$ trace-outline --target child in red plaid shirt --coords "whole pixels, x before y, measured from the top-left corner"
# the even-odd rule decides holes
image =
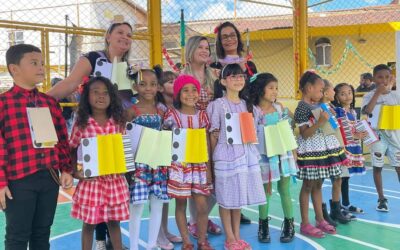
[[[50,249],[49,243],[50,229],[53,221],[56,208],[60,182],[64,188],[72,187],[71,165],[69,154],[67,129],[63,118],[61,109],[54,98],[48,96],[38,91],[36,85],[44,80],[44,71],[42,55],[40,49],[32,45],[22,44],[9,47],[6,53],[6,60],[8,69],[14,81],[13,88],[0,95],[0,209],[5,210],[6,222],[5,249],[27,249],[28,243],[30,249]],[[42,147],[38,144],[33,145],[27,108],[37,112],[36,108],[48,108],[57,135],[58,143],[51,147]],[[60,180],[58,178],[58,170],[62,171]]]
[[[113,248],[118,250],[122,249],[120,225],[120,221],[129,219],[129,196],[127,183],[124,175],[116,174],[101,176],[83,180],[82,171],[77,171],[76,178],[80,179],[73,197],[71,216],[75,218],[83,221],[82,234],[82,250],[92,250],[93,233],[96,225],[103,222],[107,223]],[[77,149],[81,142],[82,138],[94,137],[98,135],[121,133],[124,129],[125,121],[121,102],[117,95],[117,91],[113,86],[109,79],[102,77],[94,77],[84,84],[77,113],[77,119],[73,127],[70,142],[73,157],[77,155]]]

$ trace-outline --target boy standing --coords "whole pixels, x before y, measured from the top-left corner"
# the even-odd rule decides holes
[[[384,156],[387,155],[390,163],[396,170],[400,183],[400,130],[376,130],[376,132],[379,136],[380,140],[372,145],[370,149],[371,153],[371,163],[373,167],[373,172],[374,180],[378,196],[378,204],[376,208],[377,211],[387,212],[389,211],[387,199],[384,197],[382,183],[382,168],[384,164]],[[370,115],[377,105],[400,105],[400,96],[396,91],[392,91],[392,77],[390,68],[387,65],[381,64],[374,67],[373,72],[373,77],[377,87],[373,90],[364,96],[362,104],[362,113]]]
[[[50,248],[49,240],[51,227],[56,209],[59,187],[57,182],[59,169],[61,173],[60,182],[64,188],[72,187],[72,170],[69,153],[68,138],[65,122],[62,116],[62,112],[55,99],[37,91],[36,84],[42,82],[44,78],[44,70],[42,56],[40,49],[32,45],[20,44],[9,48],[6,53],[6,61],[8,69],[14,81],[14,86],[6,92],[0,95],[0,209],[5,210],[6,223],[5,250],[27,250],[28,241],[30,250]],[[58,141],[55,145],[43,147],[39,144],[33,144],[27,108],[49,108],[52,121],[47,121],[54,124]]]

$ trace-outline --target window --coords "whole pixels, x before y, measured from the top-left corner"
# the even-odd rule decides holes
[[[315,42],[316,52],[316,62],[318,66],[331,66],[331,44],[329,39],[324,37],[319,39]]]
[[[9,32],[9,44],[10,46],[19,44],[23,44],[24,42],[24,35],[23,31],[21,31],[17,30],[19,31],[13,31]]]

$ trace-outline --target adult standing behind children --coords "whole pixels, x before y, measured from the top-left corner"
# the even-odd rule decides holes
[[[0,209],[5,210],[6,222],[5,249],[27,249],[29,242],[29,248],[33,250],[38,249],[49,249],[50,230],[54,217],[59,189],[58,171],[61,171],[60,181],[63,188],[70,188],[72,184],[72,173],[71,161],[69,156],[68,137],[65,121],[62,116],[62,111],[55,99],[39,92],[35,85],[44,80],[45,74],[42,55],[40,49],[32,45],[24,44],[9,47],[6,53],[6,61],[9,72],[13,78],[14,84],[11,89],[0,95]],[[35,148],[32,141],[27,111],[27,108],[47,108],[50,112],[53,124],[57,133],[58,143],[52,147]]]
[[[373,81],[373,77],[371,73],[367,72],[360,75],[360,85],[357,87],[356,92],[368,92],[376,88],[376,86],[374,82]]]
[[[240,65],[243,71],[244,71],[248,78],[257,73],[257,69],[255,64],[248,58],[243,58],[244,46],[242,41],[240,32],[234,24],[228,21],[223,23],[216,28],[216,35],[217,33],[216,42],[216,52],[218,59],[221,68],[227,64],[231,64],[236,63]]]
[[[390,130],[376,129],[376,133],[380,136],[380,141],[373,144],[370,149],[371,151],[371,164],[373,167],[374,180],[377,192],[378,192],[378,204],[376,208],[377,211],[387,212],[389,211],[388,202],[383,193],[382,180],[382,168],[384,164],[384,156],[387,155],[390,165],[395,167],[400,183],[400,130]],[[378,105],[400,105],[400,95],[395,91],[391,90],[393,82],[390,68],[386,64],[381,64],[374,67],[373,72],[373,77],[376,84],[377,88],[364,96],[362,104],[362,113],[370,115]]]
[[[118,62],[122,62],[127,61],[132,42],[132,36],[133,30],[131,25],[127,22],[115,22],[110,25],[105,34],[105,49],[98,51],[92,51],[82,56],[75,65],[68,77],[67,77],[49,90],[48,94],[58,99],[64,98],[68,96],[77,89],[83,78],[89,76],[93,76],[96,71],[97,63],[99,61],[104,61],[110,64],[116,57]],[[118,91],[122,100],[122,104],[125,109],[131,106],[131,97],[132,95],[131,90]]]
[[[211,54],[210,46],[207,38],[203,36],[194,36],[189,38],[185,49],[185,60],[187,64],[183,70],[184,74],[189,74],[195,77],[199,81],[201,86],[200,90],[199,99],[195,107],[199,110],[205,110],[212,99],[213,99],[214,81],[219,77],[214,74],[212,69],[207,64]],[[190,217],[188,228],[191,235],[197,238],[198,235],[196,222],[197,218],[196,208],[193,199],[189,199]],[[211,220],[208,220],[207,231],[211,234],[221,234],[222,232],[221,228]],[[208,215],[216,204],[215,195],[213,194],[207,197]]]

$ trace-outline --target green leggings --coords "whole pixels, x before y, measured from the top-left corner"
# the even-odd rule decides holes
[[[281,200],[281,204],[283,209],[284,217],[287,218],[291,218],[293,217],[293,213],[291,197],[289,188],[290,182],[290,177],[281,177],[281,178],[277,183],[278,192],[279,192]],[[264,184],[265,192],[266,192],[267,204],[261,205],[259,205],[259,218],[261,219],[265,219],[268,217],[269,211],[269,207],[270,199],[271,195],[268,194],[267,189],[268,184]]]

